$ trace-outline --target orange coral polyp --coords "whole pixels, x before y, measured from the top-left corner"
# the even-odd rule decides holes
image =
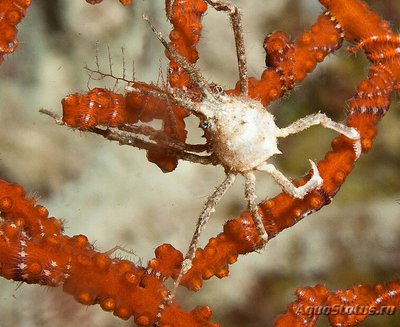
[[[113,311],[115,308],[116,304],[114,299],[110,298],[103,299],[100,303],[101,308],[105,311]]]
[[[9,211],[12,207],[13,205],[13,201],[7,196],[0,199],[0,211],[5,212]]]
[[[16,25],[22,20],[23,16],[20,10],[14,9],[16,10],[11,10],[6,13],[5,17],[5,21],[9,24],[14,26]]]

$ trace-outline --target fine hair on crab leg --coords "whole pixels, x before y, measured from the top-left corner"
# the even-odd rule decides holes
[[[142,15],[143,19],[147,22],[154,33],[159,40],[163,45],[169,52],[173,57],[182,67],[190,77],[197,86],[203,95],[208,98],[215,98],[216,95],[213,93],[209,85],[206,80],[202,75],[199,70],[195,65],[188,63],[186,59],[175,51],[164,38],[161,33],[155,27],[151,22],[148,16]]]
[[[98,42],[96,42],[95,55],[95,68],[90,68],[86,63],[84,68],[87,72],[89,77],[87,83],[87,89],[91,90],[90,84],[91,80],[99,81],[106,78],[110,78],[114,80],[114,84],[112,88],[113,92],[115,90],[119,82],[125,82],[129,84],[134,83],[135,81],[134,61],[132,59],[132,75],[129,79],[126,74],[125,48],[121,47],[122,70],[122,75],[118,75],[113,72],[113,65],[112,58],[109,45],[107,47],[108,61],[108,72],[106,69],[102,70],[99,60],[99,47]]]
[[[185,151],[178,146],[178,147],[173,143],[168,143],[162,144],[162,142],[159,144],[155,142],[149,142],[142,139],[130,133],[126,133],[118,130],[105,129],[97,128],[91,128],[87,131],[93,133],[100,135],[109,140],[118,142],[121,145],[127,145],[135,147],[140,149],[149,150],[161,153],[166,154],[170,153],[175,155],[179,159],[195,163],[206,165],[216,165],[215,161],[213,157],[209,155],[199,155]]]
[[[175,0],[166,0],[165,3],[166,15],[169,20],[171,20],[172,19],[173,7]]]
[[[140,126],[129,124],[118,126],[118,130],[119,130],[135,134],[139,134],[147,137],[153,141],[158,141],[162,145],[164,144],[170,146],[175,149],[179,149],[179,150],[197,153],[209,152],[210,147],[206,144],[188,144],[175,139],[170,137],[160,130],[158,130],[150,126],[144,125],[138,125]]]
[[[209,0],[204,0],[209,4],[214,7],[218,11],[223,11],[227,12],[230,18],[234,35],[235,43],[239,74],[240,92],[241,95],[246,96],[248,95],[248,79],[247,62],[247,58],[245,52],[244,36],[243,29],[241,19],[240,11],[238,7],[227,1]]]
[[[156,140],[160,142],[149,142],[139,137],[137,135],[150,137],[144,133],[137,133],[133,126],[124,125],[118,128],[120,130],[110,129],[103,129],[95,127],[89,128],[86,132],[94,133],[100,135],[109,140],[118,142],[121,145],[129,145],[140,149],[161,152],[165,153],[169,151],[175,155],[179,159],[195,163],[206,165],[216,165],[218,164],[212,155],[199,155],[191,152],[203,152],[207,150],[203,145],[189,145],[176,143],[176,140],[170,140],[164,136]],[[55,120],[56,124],[61,125],[67,125],[63,122],[62,118],[55,113],[45,109],[40,109],[39,112],[49,116]]]
[[[253,172],[248,172],[244,174],[245,180],[245,197],[248,202],[248,209],[250,212],[253,219],[254,224],[257,230],[259,236],[262,243],[261,246],[263,247],[268,241],[268,234],[266,231],[261,218],[258,212],[258,206],[256,202],[255,182],[256,180],[255,176]]]
[[[313,175],[311,179],[307,181],[307,183],[302,186],[298,187],[294,186],[292,182],[281,172],[272,164],[263,164],[257,167],[257,171],[264,171],[269,173],[282,188],[284,192],[285,192],[295,198],[301,199],[312,190],[316,189],[322,185],[323,180],[319,174],[318,169],[316,165],[313,161],[309,160],[312,167]]]
[[[176,293],[179,284],[182,278],[187,271],[191,268],[192,264],[198,244],[201,233],[205,227],[211,215],[215,211],[215,207],[234,182],[236,178],[236,174],[232,173],[227,173],[225,180],[222,182],[208,198],[197,221],[196,228],[186,254],[184,258],[180,272],[174,283],[173,289],[171,291],[168,297],[168,302],[173,299]]]
[[[323,127],[331,129],[345,136],[354,141],[354,149],[356,156],[357,160],[361,154],[361,149],[360,134],[356,129],[334,121],[321,112],[319,112],[299,119],[287,127],[280,130],[278,137],[284,138],[291,134],[296,134],[315,125],[321,124]]]

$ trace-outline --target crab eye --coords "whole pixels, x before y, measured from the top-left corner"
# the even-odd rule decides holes
[[[210,121],[202,121],[199,126],[200,127],[203,129],[209,129],[213,126],[212,125]]]
[[[224,93],[224,88],[221,86],[217,84],[213,83],[209,85],[211,86],[210,87],[213,93],[221,95],[225,94]]]

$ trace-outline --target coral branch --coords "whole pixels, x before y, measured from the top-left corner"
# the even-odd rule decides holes
[[[349,104],[349,114],[347,120],[347,124],[358,129],[361,135],[363,151],[368,152],[372,146],[373,140],[376,134],[376,125],[387,111],[390,105],[390,97],[393,91],[398,89],[400,80],[400,76],[399,53],[387,57],[386,53],[392,53],[393,46],[393,42],[389,42],[392,36],[395,39],[394,33],[390,30],[388,22],[383,20],[366,6],[364,2],[358,0],[350,1],[337,1],[321,0],[321,3],[327,7],[337,18],[346,31],[345,37],[350,41],[355,42],[365,40],[369,40],[362,45],[368,56],[373,61],[374,65],[370,67],[370,72],[367,79],[359,84],[356,94]],[[384,36],[387,42],[382,42],[383,37],[378,37],[374,40],[371,36]]]
[[[291,43],[288,36],[282,32],[277,32],[267,35],[263,45],[266,52],[266,65],[270,67],[265,70],[259,80],[253,77],[249,78],[249,97],[260,100],[265,106],[271,101],[282,97],[286,92],[294,87],[297,83],[302,81],[315,67],[320,62],[322,62],[327,55],[333,52],[341,46],[344,34],[342,27],[336,20],[335,16],[328,12],[319,17],[317,21],[308,31],[301,35],[295,43]],[[237,83],[234,93],[238,93],[239,87]]]
[[[317,309],[321,307],[325,304],[329,294],[329,291],[322,285],[317,285],[313,287],[298,288],[295,293],[297,300],[288,305],[286,313],[277,317],[274,324],[275,327],[285,327],[289,326],[308,327],[313,327],[319,317],[320,313],[318,310],[309,310],[309,308],[315,308]]]
[[[2,0],[0,4],[0,65],[4,59],[4,55],[10,53],[14,52],[18,46],[17,31],[18,33],[17,26],[24,17],[26,13],[26,9],[30,6],[32,0]]]
[[[332,326],[337,326],[348,327],[357,325],[370,316],[386,314],[394,314],[400,307],[400,283],[397,279],[385,284],[377,284],[373,286],[359,285],[347,290],[339,290],[335,292],[329,292],[325,286],[321,285],[297,289],[295,293],[297,300],[289,304],[285,313],[277,317],[274,327],[295,326],[313,327],[320,315],[327,316]]]
[[[81,235],[70,237],[61,234],[60,229],[61,223],[55,218],[47,218],[47,211],[44,207],[35,205],[35,200],[26,198],[24,189],[20,186],[0,180],[0,208],[4,222],[0,223],[0,275],[8,279],[49,286],[62,286],[64,291],[70,294],[79,302],[85,305],[99,304],[103,310],[110,311],[122,319],[129,319],[132,315],[139,326],[149,326],[155,319],[158,306],[166,295],[167,291],[162,282],[179,268],[182,261],[182,254],[168,245],[162,245],[156,251],[156,259],[150,260],[147,268],[138,266],[129,261],[116,258],[112,259],[108,254],[95,251],[85,236]],[[162,321],[165,326],[217,326],[210,321],[212,311],[207,307],[199,307],[188,313],[182,310],[178,304],[172,303],[163,314]]]
[[[63,116],[63,120],[68,126],[77,128],[84,130],[100,125],[104,125],[114,127],[130,122],[132,119],[127,110],[125,98],[123,95],[115,93],[106,89],[96,88],[91,90],[86,94],[74,93],[62,99]]]
[[[18,227],[23,229],[27,236],[32,237],[51,235],[60,235],[62,231],[62,225],[61,221],[53,217],[49,218],[47,209],[40,205],[36,205],[36,200],[33,198],[27,198],[23,187],[17,184],[10,184],[0,180],[0,215],[2,219],[10,223],[14,224]]]
[[[202,0],[177,0],[173,2],[170,13],[167,13],[170,21],[172,23],[173,27],[169,35],[171,41],[170,46],[180,55],[185,58],[188,62],[193,64],[196,63],[199,57],[196,47],[200,39],[202,27],[201,20],[203,15],[207,9],[207,4]],[[170,53],[166,50],[166,56],[170,61],[169,65],[168,78],[171,87],[181,89],[186,92],[192,93],[190,92],[198,93],[196,86],[189,76],[181,67],[179,63],[174,60]],[[166,4],[166,8],[168,9],[168,4]]]

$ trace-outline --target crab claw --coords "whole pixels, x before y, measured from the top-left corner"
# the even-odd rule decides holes
[[[360,135],[357,130],[358,137],[353,140],[354,141],[353,146],[354,151],[356,156],[356,159],[357,161],[360,156],[362,151],[361,141],[360,139]]]
[[[311,188],[310,190],[312,190],[318,188],[323,184],[323,180],[319,173],[318,169],[316,165],[313,161],[309,159],[309,161],[311,165],[313,173],[313,174],[312,178],[308,181],[306,185],[309,184],[310,184]]]
[[[312,168],[313,174],[313,175],[310,180],[306,181],[308,182],[302,186],[295,188],[295,192],[292,195],[296,198],[303,199],[305,195],[306,195],[313,190],[318,188],[323,184],[323,180],[319,173],[318,169],[315,163],[311,160],[309,160]]]
[[[361,142],[361,138],[360,134],[356,128],[352,127],[350,127],[348,133],[345,134],[346,137],[350,138],[353,142],[353,149],[355,153],[356,157],[355,160],[358,160],[359,156],[360,157],[362,150]]]

